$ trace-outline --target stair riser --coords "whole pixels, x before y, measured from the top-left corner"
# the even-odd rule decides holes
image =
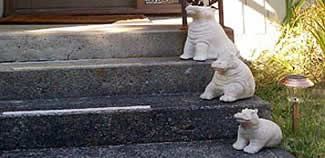
[[[296,158],[291,153],[287,151],[280,148],[266,148],[255,154],[248,154],[242,151],[234,150],[231,144],[233,144],[235,140],[231,139],[232,140],[218,140],[206,141],[184,142],[174,142],[158,143],[140,144],[126,145],[110,146],[88,147],[66,148],[56,148],[40,149],[20,150],[4,151],[1,158],[29,158],[31,157],[44,158],[71,157],[94,158],[162,158],[160,157],[169,158]]]
[[[0,75],[1,80],[0,83],[0,99],[4,100],[44,98],[81,97],[98,96],[106,96],[144,94],[179,93],[180,92],[202,92],[212,77],[213,71],[210,67],[210,63],[205,63],[193,65],[191,63],[187,64],[182,64],[170,65],[162,64],[142,66],[125,66],[102,68],[68,69],[63,68],[54,70],[26,71],[21,71],[1,72]]]
[[[135,32],[127,33],[129,32],[98,34],[69,33],[47,34],[28,33],[12,34],[0,34],[0,62],[17,61],[37,61],[60,60],[94,59],[118,58],[131,57],[160,57],[177,56],[181,54],[186,36],[186,32],[179,31],[144,32]]]
[[[157,142],[182,141],[218,139],[235,138],[238,126],[232,116],[243,108],[248,107],[253,108],[258,107],[260,117],[271,118],[270,106],[267,103],[262,105],[226,106],[221,106],[217,105],[213,106],[187,107],[182,106],[174,108],[157,108],[137,110],[121,111],[109,111],[82,113],[74,113],[54,114],[23,116],[10,116],[0,115],[1,130],[0,137],[0,150],[5,150],[29,148],[66,147],[105,145]]]

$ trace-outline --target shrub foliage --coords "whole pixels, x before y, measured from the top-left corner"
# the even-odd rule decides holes
[[[266,50],[261,53],[256,60],[251,63],[251,67],[255,75],[257,82],[264,85],[268,85],[276,82],[283,77],[290,74],[299,74],[308,77],[318,84],[325,75],[325,4],[323,0],[315,0],[315,2],[305,1],[295,2],[293,8],[287,8],[291,10],[284,23],[279,26],[280,37],[273,50]]]

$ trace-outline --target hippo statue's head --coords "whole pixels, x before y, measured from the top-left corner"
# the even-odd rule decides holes
[[[215,15],[216,9],[210,7],[204,6],[196,6],[190,5],[186,7],[186,11],[189,16],[193,17],[194,21],[196,19],[215,19]]]
[[[257,113],[258,113],[258,110],[256,109],[246,109],[248,108],[244,109],[240,112],[235,114],[234,117],[242,126],[247,127],[253,126],[257,124],[258,124],[259,117]]]

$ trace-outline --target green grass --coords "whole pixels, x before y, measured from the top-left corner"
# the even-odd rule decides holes
[[[282,129],[284,137],[281,146],[291,152],[297,155],[297,157],[312,158],[325,158],[325,97],[313,97],[309,94],[311,94],[311,89],[307,90],[307,94],[304,97],[305,101],[302,103],[300,103],[300,118],[299,123],[300,127],[297,133],[292,132],[292,121],[291,116],[292,108],[291,104],[287,101],[287,90],[285,87],[274,84],[267,87],[263,87],[257,88],[256,94],[265,100],[269,101],[272,105],[272,111],[273,119]]]
[[[307,77],[317,84],[317,88],[325,89],[325,5],[324,0],[316,0],[312,2],[307,0],[286,0],[287,8],[287,15],[284,23],[279,26],[280,37],[278,41],[271,50],[262,51],[257,58],[249,63],[251,69],[253,73],[258,87],[256,94],[272,104],[272,110],[273,120],[282,127],[284,138],[281,146],[298,156],[296,157],[317,158],[325,158],[325,96],[321,97],[316,97],[312,96],[313,89],[307,89],[303,96],[304,102],[300,103],[300,127],[297,133],[292,132],[292,104],[288,102],[287,98],[288,94],[287,89],[277,83],[284,76],[296,74]]]

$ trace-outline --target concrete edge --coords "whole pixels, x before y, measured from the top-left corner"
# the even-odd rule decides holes
[[[28,62],[0,63],[0,72],[7,72],[30,71],[35,71],[60,70],[64,69],[64,70],[87,69],[105,68],[128,67],[151,66],[164,65],[194,65],[192,64],[198,65],[202,65],[211,64],[213,60],[208,60],[205,62],[198,62],[190,60],[182,60],[177,57],[143,57],[139,58],[121,58],[99,59],[92,59],[74,60],[52,61]]]
[[[295,158],[295,156],[291,153],[282,149],[283,148],[277,147],[275,148],[271,148],[267,149],[274,155],[274,158]]]
[[[218,140],[201,141],[185,142],[166,142],[158,143],[136,144],[105,146],[81,147],[56,148],[36,149],[20,150],[4,151],[0,151],[0,157],[8,156],[15,157],[22,157],[28,155],[51,157],[54,157],[59,155],[65,157],[69,156],[72,157],[120,157],[124,158],[132,156],[133,157],[140,157],[144,158],[149,157],[169,157],[173,158],[186,157],[227,157],[231,158],[235,157],[250,158],[294,158],[294,156],[290,153],[284,149],[277,148],[273,149],[262,149],[259,153],[255,154],[247,154],[241,151],[237,151],[232,149],[231,144],[234,140],[227,140],[222,139]]]

